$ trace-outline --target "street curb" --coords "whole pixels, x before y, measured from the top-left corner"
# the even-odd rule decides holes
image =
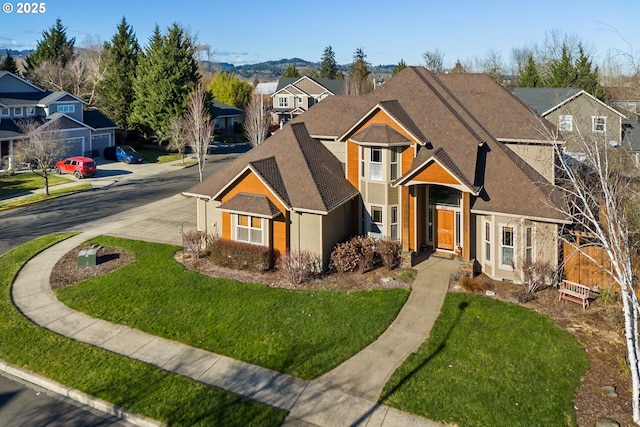
[[[55,393],[84,405],[102,412],[108,415],[114,416],[134,425],[141,427],[166,427],[166,425],[150,418],[135,414],[125,409],[77,390],[72,389],[54,381],[41,376],[14,365],[12,365],[0,360],[0,371],[1,371]]]

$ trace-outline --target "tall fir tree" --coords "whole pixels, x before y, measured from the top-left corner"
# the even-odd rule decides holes
[[[567,45],[563,44],[561,48],[561,58],[558,60],[553,60],[549,65],[549,75],[546,86],[551,87],[565,88],[568,87],[575,87],[577,76],[576,70],[573,64],[571,54]]]
[[[197,62],[195,57],[196,49],[191,37],[177,24],[173,24],[169,29],[166,35],[162,36],[157,25],[143,56],[139,60],[133,85],[134,95],[130,124],[140,129],[148,136],[154,135],[161,139],[167,134],[173,119],[184,116],[189,94],[200,79]]]
[[[289,64],[285,70],[282,75],[283,78],[297,78],[301,77],[300,73],[299,72],[293,64]]]
[[[534,60],[533,55],[529,54],[527,60],[526,67],[519,72],[517,79],[517,87],[539,87],[543,86],[543,81],[539,72],[536,64]]]
[[[360,95],[368,93],[373,90],[373,83],[369,77],[369,66],[366,60],[366,55],[362,48],[357,48],[354,54],[352,68],[350,75],[350,80],[347,92],[353,95]]]
[[[134,90],[133,86],[140,50],[138,42],[132,27],[127,24],[126,18],[123,18],[110,42],[106,42],[102,53],[105,72],[103,79],[97,86],[98,98],[98,106],[123,130],[129,130],[131,126],[129,121],[134,98]]]
[[[324,78],[335,79],[339,78],[339,70],[335,58],[335,54],[332,49],[331,44],[325,48],[322,56],[320,68],[320,77]]]
[[[592,62],[586,54],[582,45],[579,45],[579,55],[575,65],[576,75],[576,81],[575,86],[586,91],[598,99],[603,100],[605,95],[603,87],[599,84],[599,74],[597,65],[593,70],[592,67]]]
[[[395,75],[407,67],[407,66],[406,62],[402,59],[401,59],[392,72],[392,75]]]
[[[48,30],[42,33],[43,39],[39,41],[35,50],[26,57],[27,68],[33,70],[45,61],[50,61],[64,67],[74,56],[75,38],[67,39],[66,29],[58,18],[53,26]]]
[[[8,49],[6,51],[6,56],[5,56],[0,64],[0,71],[7,71],[12,73],[18,75],[19,71],[18,70],[17,64],[14,59],[11,55]]]

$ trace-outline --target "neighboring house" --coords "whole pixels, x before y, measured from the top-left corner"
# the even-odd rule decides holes
[[[66,151],[64,156],[81,155],[92,157],[101,157],[104,148],[115,144],[115,131],[117,127],[114,123],[98,110],[84,110],[85,102],[69,93],[57,91],[53,92],[44,90],[21,78],[11,73],[4,71],[0,73],[0,157],[3,169],[13,169],[17,167],[13,161],[13,151],[16,144],[25,143],[27,136],[23,134],[18,124],[21,120],[30,119],[45,126],[53,122],[57,122],[58,128],[65,134]]]
[[[513,93],[538,114],[556,125],[566,143],[565,150],[569,152],[579,152],[582,141],[596,138],[609,144],[614,147],[622,146],[623,136],[623,120],[627,118],[621,113],[583,90],[574,88],[516,88]]]
[[[554,126],[534,114],[518,100],[485,75],[477,74],[436,75],[421,67],[408,67],[374,91],[364,96],[332,96],[297,118],[263,143],[184,193],[197,198],[198,229],[228,239],[268,246],[279,252],[307,250],[320,256],[323,266],[327,266],[333,245],[349,236],[363,234],[400,240],[404,252],[435,251],[452,255],[458,253],[476,269],[496,279],[521,280],[520,266],[524,260],[558,262],[558,227],[568,222],[558,209],[561,203],[554,189],[554,143],[538,132],[542,126],[552,133]]]
[[[213,100],[212,105],[212,112],[214,116],[214,134],[231,132],[237,123],[243,123],[245,114],[244,110]]]
[[[300,78],[281,78],[278,82],[277,88],[272,94],[272,119],[275,124],[283,124],[303,113],[311,107],[329,96],[343,94],[345,80],[339,79],[315,78],[304,76]]]
[[[623,147],[633,152],[636,162],[640,167],[640,96],[637,89],[632,87],[607,87],[605,89],[609,103],[618,110],[622,112],[627,117],[622,121],[623,131]]]

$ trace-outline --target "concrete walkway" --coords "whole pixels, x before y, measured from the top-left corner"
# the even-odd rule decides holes
[[[133,210],[86,224],[76,230],[82,233],[44,251],[26,264],[12,287],[12,299],[23,314],[36,323],[59,334],[133,358],[289,412],[284,426],[293,426],[437,426],[441,424],[377,404],[377,398],[383,386],[401,362],[424,341],[437,317],[448,286],[448,275],[458,267],[454,262],[433,257],[418,266],[419,272],[408,300],[395,321],[375,342],[332,371],[310,382],[208,352],[75,312],[57,300],[49,285],[49,276],[54,265],[62,256],[88,239],[100,235],[112,235],[136,239],[181,245],[181,227],[195,230],[195,201],[178,195]]]

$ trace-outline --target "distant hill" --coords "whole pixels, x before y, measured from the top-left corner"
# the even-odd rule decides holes
[[[210,62],[202,63],[206,71],[218,72],[222,71],[240,76],[249,80],[256,78],[260,80],[270,80],[279,78],[284,72],[288,66],[294,65],[301,74],[312,74],[320,71],[320,63],[307,61],[299,58],[292,58],[273,61],[267,61],[259,63],[236,66],[230,63]],[[380,65],[368,67],[373,77],[379,75],[383,77],[391,75],[395,65]],[[345,75],[351,70],[351,64],[337,66]]]

